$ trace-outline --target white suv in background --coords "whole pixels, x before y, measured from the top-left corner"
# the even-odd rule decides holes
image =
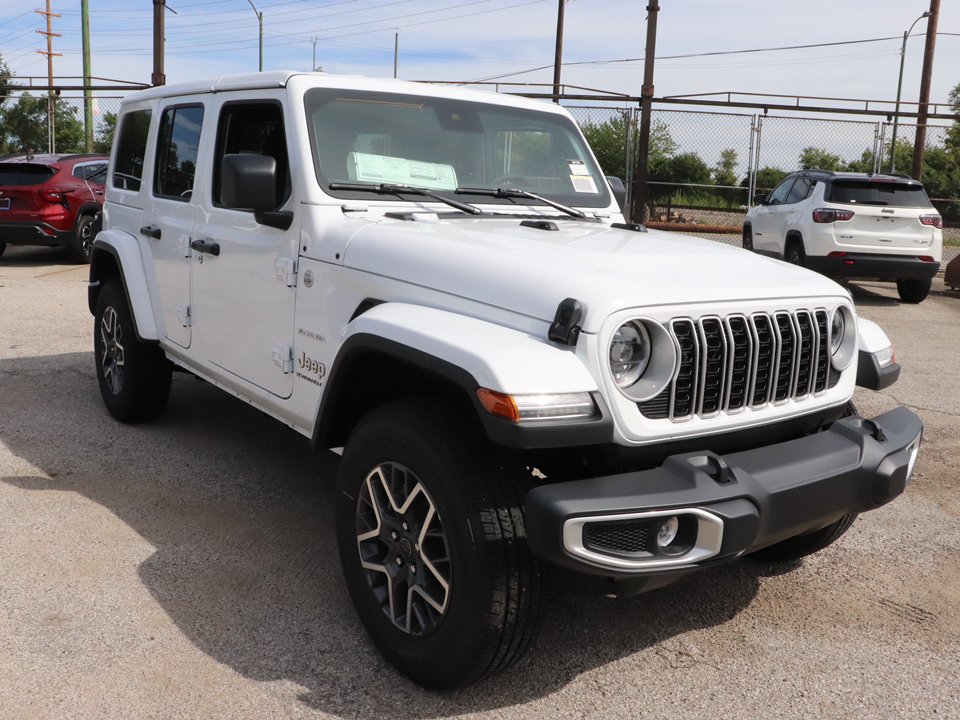
[[[903,175],[883,175],[807,170],[790,174],[769,194],[756,197],[744,220],[743,243],[745,248],[815,270],[825,275],[840,278],[872,278],[896,281],[899,295],[904,302],[918,303],[925,299],[940,265],[942,248],[942,217],[932,205],[921,183]]]

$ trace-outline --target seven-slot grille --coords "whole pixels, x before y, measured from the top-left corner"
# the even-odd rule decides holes
[[[829,322],[826,310],[802,310],[758,313],[751,315],[705,316],[698,319],[676,318],[668,322],[668,328],[679,349],[678,366],[673,380],[655,399],[638,403],[641,414],[650,419],[684,420],[696,415],[703,418],[781,403],[821,393],[839,383],[840,375],[831,365],[828,334]]]

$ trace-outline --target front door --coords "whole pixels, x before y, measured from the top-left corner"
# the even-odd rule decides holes
[[[163,322],[161,331],[166,338],[185,348],[191,345],[190,272],[190,246],[197,214],[197,202],[193,195],[194,177],[206,173],[206,169],[197,165],[201,162],[199,148],[204,117],[204,104],[189,99],[177,98],[161,105],[156,156],[139,238],[142,252],[151,256],[154,262],[146,264],[155,272],[156,293],[160,300]]]
[[[278,90],[275,100],[239,101],[219,101],[216,135],[207,146],[213,147],[211,172],[204,173],[206,187],[198,188],[199,212],[193,246],[193,308],[196,332],[206,358],[215,365],[281,398],[291,396],[294,376],[293,350],[296,271],[299,245],[299,216],[287,230],[259,223],[252,211],[228,209],[220,201],[220,168],[224,154],[250,153],[273,156],[277,166],[277,210],[293,209],[282,100],[283,96]]]

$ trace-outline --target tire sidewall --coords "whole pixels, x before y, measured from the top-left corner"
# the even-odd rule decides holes
[[[402,427],[386,413],[377,413],[377,417],[365,422],[352,434],[339,471],[336,509],[338,546],[341,564],[351,597],[363,624],[379,649],[404,673],[426,686],[446,687],[465,684],[460,678],[479,662],[476,640],[484,630],[484,620],[491,611],[491,592],[480,576],[485,566],[483,547],[474,541],[484,536],[481,519],[455,483],[463,480],[466,490],[479,488],[469,476],[469,458],[462,458],[460,464],[450,448],[430,443],[415,422]],[[375,467],[386,462],[400,463],[410,469],[429,492],[443,522],[451,557],[451,594],[446,612],[438,628],[426,637],[415,637],[397,628],[385,614],[370,588],[364,570],[360,567],[356,536],[357,498],[366,477]]]

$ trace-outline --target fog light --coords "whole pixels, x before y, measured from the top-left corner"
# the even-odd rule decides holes
[[[657,531],[657,544],[659,548],[667,548],[676,539],[679,528],[679,520],[677,516],[671,516],[661,523]]]

